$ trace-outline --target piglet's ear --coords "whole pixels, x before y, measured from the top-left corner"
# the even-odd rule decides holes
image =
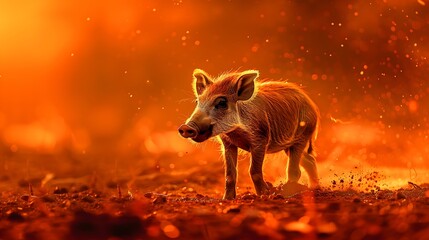
[[[193,79],[194,77],[193,86],[194,91],[197,96],[201,95],[207,87],[213,83],[213,82],[206,72],[200,69],[195,69],[193,73]]]
[[[248,70],[243,72],[242,72],[236,83],[237,94],[238,100],[242,100],[243,101],[247,100],[251,98],[254,92],[255,88],[255,79],[259,76],[259,72],[255,70]]]

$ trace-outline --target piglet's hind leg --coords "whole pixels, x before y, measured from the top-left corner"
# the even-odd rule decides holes
[[[319,181],[317,169],[316,161],[314,156],[305,152],[304,152],[300,163],[307,173],[309,177],[310,183],[310,187],[313,188],[317,188],[319,185]]]

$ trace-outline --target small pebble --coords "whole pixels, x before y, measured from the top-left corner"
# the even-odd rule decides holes
[[[152,192],[148,192],[144,194],[144,197],[149,198],[149,199],[153,197],[153,193]]]
[[[401,192],[397,192],[396,194],[396,198],[399,200],[404,199],[406,199],[406,196]]]
[[[30,197],[28,194],[24,194],[26,195],[22,195],[21,198],[21,199],[25,201],[29,201]]]
[[[157,196],[153,201],[153,204],[163,204],[167,202],[167,197],[163,195],[161,195]]]

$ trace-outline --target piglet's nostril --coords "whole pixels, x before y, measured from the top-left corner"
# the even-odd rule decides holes
[[[181,136],[185,138],[191,138],[196,136],[197,135],[197,131],[193,128],[185,124],[184,124],[180,126],[178,130]]]

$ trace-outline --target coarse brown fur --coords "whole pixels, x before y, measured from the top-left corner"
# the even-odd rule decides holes
[[[279,81],[260,81],[256,80],[259,75],[257,71],[251,70],[240,72],[233,72],[225,74],[213,79],[202,70],[196,69],[194,73],[194,91],[197,98],[198,104],[194,112],[187,122],[179,128],[179,132],[185,137],[189,137],[198,142],[204,141],[211,137],[218,136],[222,141],[226,166],[226,178],[225,199],[233,199],[236,195],[235,189],[237,176],[237,150],[240,148],[251,153],[252,160],[249,172],[254,183],[257,194],[267,193],[268,187],[263,179],[262,166],[265,154],[285,151],[290,157],[288,164],[288,182],[297,182],[301,174],[299,165],[303,166],[308,173],[312,187],[319,185],[313,143],[316,137],[320,118],[318,108],[303,90],[295,84]]]

